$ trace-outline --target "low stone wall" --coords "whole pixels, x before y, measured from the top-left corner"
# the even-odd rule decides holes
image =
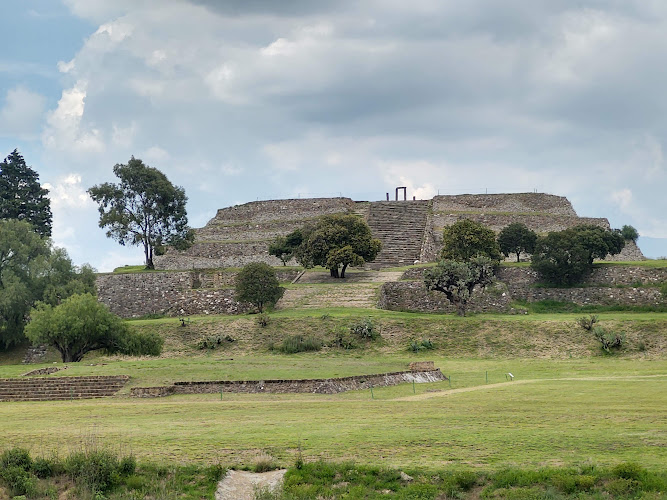
[[[334,394],[346,391],[368,389],[372,387],[386,387],[408,382],[423,383],[442,381],[448,379],[437,369],[419,371],[409,371],[326,379],[239,381],[212,381],[190,382],[177,382],[172,386],[163,387],[131,388],[131,396],[144,398],[151,397],[161,397],[173,394],[239,393],[305,393]]]
[[[575,216],[577,215],[569,201],[564,197],[540,193],[513,193],[509,194],[472,195],[468,194],[462,195],[441,195],[433,197],[434,205],[434,211],[451,211],[509,212],[522,213],[531,212],[546,213],[556,215]]]
[[[49,375],[51,374],[67,368],[67,366],[63,366],[62,368],[58,367],[49,367],[38,369],[33,370],[23,374],[20,376],[27,377],[43,375]]]
[[[609,305],[654,306],[663,305],[666,301],[657,287],[631,286],[640,284],[647,285],[667,282],[667,269],[659,269],[636,266],[601,266],[596,268],[580,287],[566,288],[540,287],[537,273],[529,268],[503,267],[496,274],[501,287],[496,292],[481,294],[476,291],[470,304],[470,312],[508,312],[512,300],[523,300],[530,302],[549,300],[574,303],[580,305]],[[402,279],[412,281],[403,281],[382,285],[379,308],[394,310],[447,313],[456,311],[442,293],[426,291],[423,281],[424,271],[429,268],[411,268],[403,274]],[[499,294],[503,286],[505,291]]]
[[[456,309],[446,298],[443,293],[427,290],[423,282],[419,281],[386,282],[380,289],[378,308],[397,311],[436,312],[441,313],[455,313]],[[510,296],[503,284],[497,284],[483,292],[477,288],[468,306],[468,312],[509,312],[511,300]]]
[[[252,202],[217,210],[216,216],[208,223],[222,223],[226,224],[251,220],[255,223],[267,221],[284,220],[300,220],[314,218],[323,215],[351,211],[355,209],[355,202],[349,198],[309,198],[305,199],[293,199],[260,201]]]
[[[185,315],[202,314],[238,314],[247,312],[251,309],[249,305],[235,301],[233,288],[238,271],[221,270],[190,271],[116,274],[99,275],[97,281],[98,299],[109,307],[113,313],[125,318],[140,317],[149,314]],[[292,269],[276,271],[277,279],[282,282],[291,282],[297,275],[299,271]]]

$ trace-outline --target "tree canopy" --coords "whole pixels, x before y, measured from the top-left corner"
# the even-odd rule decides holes
[[[473,257],[484,256],[498,262],[502,259],[495,234],[492,230],[475,221],[463,219],[450,226],[445,228],[443,232],[443,248],[441,254],[442,259],[462,261],[470,261]]]
[[[0,346],[5,348],[24,341],[23,331],[31,307],[38,299],[54,306],[75,293],[95,293],[95,279],[94,270],[87,264],[78,269],[69,258],[65,250],[51,247],[50,241],[39,236],[30,224],[16,220],[0,220]]]
[[[501,230],[498,236],[498,244],[501,252],[507,257],[511,254],[516,254],[517,262],[520,262],[520,254],[523,252],[532,254],[534,250],[537,239],[537,234],[522,223],[512,223]]]
[[[187,198],[183,188],[174,186],[161,171],[146,165],[139,159],[132,157],[126,165],[118,164],[113,167],[114,174],[120,179],[120,184],[106,183],[91,187],[88,192],[92,199],[99,205],[98,210],[100,214],[99,227],[107,229],[106,235],[124,245],[143,245],[146,267],[150,269],[154,268],[153,256],[164,251],[164,247],[169,245],[179,249],[187,249],[192,243],[194,234],[188,226],[186,207]]]
[[[346,269],[350,266],[360,266],[375,259],[381,248],[381,241],[373,238],[370,228],[363,219],[355,215],[339,214],[321,216],[316,224],[311,226],[306,226],[289,234],[286,238],[294,244],[294,257],[305,267],[312,267],[318,265],[329,269],[332,277],[344,278]]]
[[[636,242],[639,236],[637,229],[630,225],[624,225],[621,229],[621,233],[624,239],[627,240],[631,241]]]
[[[267,305],[271,307],[284,295],[284,289],[280,286],[274,269],[266,263],[261,263],[257,262],[248,264],[244,266],[237,276],[235,288],[236,292],[236,299],[241,302],[246,302],[255,305],[261,314]]]
[[[626,242],[618,230],[612,231],[597,226],[583,225],[557,232],[552,232],[538,239],[532,258],[531,267],[537,271],[543,281],[556,285],[570,285],[578,283],[592,270],[594,259],[603,259],[609,254],[614,255],[619,253]]]
[[[110,353],[120,353],[138,355],[160,355],[163,341],[157,334],[140,334],[131,332],[123,321],[112,313],[91,294],[74,294],[59,305],[54,307],[40,302],[31,312],[31,320],[26,327],[26,336],[35,344],[49,344],[59,351],[63,362],[79,362],[87,352],[103,349]]]
[[[472,258],[466,262],[447,259],[442,260],[434,267],[426,270],[424,276],[424,282],[428,290],[434,290],[444,293],[449,302],[456,307],[458,315],[465,316],[468,304],[472,297],[475,286],[479,286],[483,288],[493,282],[495,261],[485,256],[480,256]]]
[[[31,167],[27,166],[23,157],[16,149],[0,163],[0,219],[14,219],[30,223],[38,234],[42,236],[50,236],[52,228],[52,215],[48,195],[48,190],[42,187],[39,182],[39,176]]]
[[[294,257],[295,253],[303,241],[303,235],[301,230],[297,229],[286,236],[278,236],[269,246],[268,254],[278,258],[282,261],[284,266],[290,260]]]

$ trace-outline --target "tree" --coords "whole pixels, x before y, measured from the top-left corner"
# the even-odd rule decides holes
[[[638,232],[633,226],[629,225],[624,225],[621,229],[621,234],[626,241],[631,241],[636,242],[639,236]]]
[[[434,267],[425,271],[424,282],[428,290],[435,290],[444,293],[449,302],[455,306],[459,316],[465,316],[469,301],[472,297],[475,286],[479,286],[483,288],[492,283],[495,262],[486,256],[472,257],[468,262],[446,259],[442,260]]]
[[[537,271],[543,281],[556,285],[570,285],[579,282],[590,270],[588,259],[588,253],[579,240],[574,232],[568,231],[552,232],[538,239],[531,261],[531,267]]]
[[[41,187],[38,174],[31,167],[27,166],[22,155],[15,149],[0,165],[0,219],[14,219],[29,222],[40,236],[50,236],[52,227],[52,216],[47,189]]]
[[[75,267],[63,249],[52,248],[49,240],[39,236],[28,223],[16,220],[0,220],[0,347],[6,348],[22,342],[25,338],[23,332],[31,306],[40,299],[54,306],[74,293],[95,293],[95,271],[89,266]]]
[[[300,228],[284,236],[278,236],[269,246],[269,254],[278,258],[282,261],[284,266],[285,266],[287,262],[293,258],[297,250],[303,242],[303,234]]]
[[[535,250],[532,257],[531,267],[536,270],[544,281],[556,285],[571,285],[580,281],[592,270],[594,259],[604,259],[608,254],[615,255],[621,251],[625,243],[620,231],[616,230],[612,231],[594,225],[580,225],[562,231],[550,233],[544,237],[538,238]]]
[[[113,167],[114,174],[121,180],[119,184],[106,183],[92,187],[87,191],[91,197],[99,206],[98,210],[100,214],[99,227],[108,227],[106,236],[114,239],[122,245],[143,245],[147,269],[154,269],[153,255],[162,252],[167,244],[181,250],[187,249],[193,243],[194,233],[188,227],[186,208],[187,197],[183,188],[174,186],[161,171],[146,165],[139,159],[132,157],[126,165],[118,164]]]
[[[347,267],[352,266],[360,266],[375,259],[381,248],[381,241],[373,238],[370,228],[363,219],[355,215],[337,214],[321,216],[314,226],[305,226],[287,236],[288,240],[291,236],[295,242],[301,239],[301,243],[294,249],[294,257],[305,267],[322,266],[330,270],[331,277],[344,278]]]
[[[501,252],[507,257],[512,253],[516,254],[517,262],[520,262],[520,252],[533,253],[537,239],[537,234],[522,223],[512,223],[501,230],[498,236],[498,244]]]
[[[441,254],[441,258],[466,262],[477,256],[485,256],[494,261],[500,262],[501,256],[494,231],[472,220],[464,219],[444,229],[443,234],[443,248]]]
[[[246,264],[237,276],[235,288],[236,292],[236,299],[240,302],[246,302],[255,305],[261,314],[266,306],[274,306],[284,293],[284,289],[280,286],[274,269],[266,263],[257,263]]]
[[[72,295],[56,307],[40,302],[31,312],[31,320],[26,327],[26,336],[35,344],[48,344],[59,350],[63,362],[79,362],[87,352],[103,349],[110,353],[119,353],[139,355],[160,355],[163,340],[155,334],[139,334],[130,332],[126,324],[118,317],[113,314],[90,293]]]

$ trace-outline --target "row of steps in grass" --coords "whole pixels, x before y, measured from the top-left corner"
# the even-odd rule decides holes
[[[112,396],[118,392],[129,380],[129,376],[123,375],[115,376],[95,376],[34,378],[24,379],[16,378],[0,379],[0,401],[39,401],[98,398]]]
[[[426,200],[409,201],[394,201],[374,202],[370,204],[368,222],[374,237],[382,240],[383,248],[374,261],[368,265],[372,268],[390,267],[413,264],[417,260],[419,260],[431,202]]]

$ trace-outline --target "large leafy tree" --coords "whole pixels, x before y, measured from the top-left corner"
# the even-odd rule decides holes
[[[107,236],[117,241],[122,245],[143,245],[146,268],[154,269],[153,256],[164,251],[165,245],[170,245],[182,250],[188,248],[192,243],[194,235],[188,224],[186,209],[187,198],[183,188],[174,186],[161,171],[146,165],[139,159],[132,157],[127,164],[116,164],[113,169],[114,173],[120,180],[119,184],[107,183],[91,187],[87,192],[98,205],[100,215],[99,226],[107,229]]]
[[[501,257],[495,234],[492,230],[475,221],[463,219],[450,226],[445,228],[443,232],[443,248],[441,254],[442,259],[462,261],[470,261],[473,257],[485,256],[494,261],[500,261]]]
[[[531,267],[537,271],[543,281],[556,285],[570,285],[578,283],[592,270],[594,259],[603,259],[609,254],[614,255],[619,253],[623,248],[625,241],[620,231],[611,231],[594,225],[582,225],[557,232],[552,232],[538,239],[532,258]]]
[[[28,223],[16,220],[0,220],[0,348],[6,348],[24,341],[24,327],[31,307],[38,299],[54,306],[75,293],[95,293],[95,279],[94,270],[89,266],[85,265],[80,268],[75,267],[64,250],[51,248],[49,240],[39,236]]]
[[[537,239],[537,234],[531,230],[524,224],[518,223],[512,223],[502,229],[498,236],[498,244],[501,252],[507,257],[511,254],[515,254],[519,263],[521,252],[533,253]]]
[[[268,306],[272,307],[284,295],[284,289],[280,286],[274,269],[266,263],[261,263],[257,262],[248,264],[240,271],[236,278],[235,290],[237,300],[241,302],[247,302],[256,306],[260,313]]]
[[[483,288],[492,283],[496,262],[485,256],[480,256],[472,258],[466,262],[447,259],[442,260],[434,267],[426,270],[424,276],[424,282],[428,290],[434,290],[444,293],[449,302],[456,307],[458,315],[465,316],[468,304],[473,295],[475,286],[479,286]]]
[[[360,266],[375,259],[381,248],[381,241],[373,238],[370,228],[363,219],[355,215],[337,214],[321,216],[315,225],[307,226],[288,235],[287,239],[295,244],[300,240],[300,244],[295,247],[294,254],[298,262],[307,267],[319,265],[330,270],[331,277],[344,278],[346,269],[350,266]]]
[[[15,149],[0,165],[0,219],[14,219],[29,222],[40,236],[50,236],[52,227],[52,215],[50,207],[50,201],[47,196],[48,190],[42,187],[39,182],[39,176],[31,167],[27,166],[23,156]]]
[[[59,350],[63,362],[79,362],[87,352],[103,349],[110,353],[120,353],[138,355],[160,355],[163,339],[155,334],[141,334],[131,332],[123,321],[112,313],[91,294],[74,294],[59,305],[54,307],[40,302],[31,312],[31,320],[26,327],[26,336],[35,344],[48,344]]]

